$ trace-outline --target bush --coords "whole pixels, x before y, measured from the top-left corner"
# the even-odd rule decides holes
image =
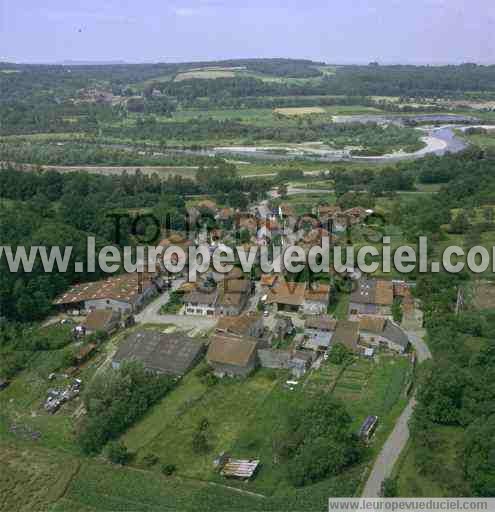
[[[387,478],[382,482],[381,489],[381,495],[384,497],[397,497],[398,495],[398,485],[397,478]]]
[[[209,420],[206,418],[204,418],[200,421],[199,426],[199,431],[203,431],[201,432],[207,431],[207,430],[209,426]]]
[[[62,360],[63,367],[67,368],[75,365],[76,360],[75,357],[75,351],[74,347],[67,347],[63,349],[63,353]]]
[[[159,458],[156,455],[152,454],[147,454],[143,459],[143,464],[147,467],[151,467],[155,465],[159,462]]]
[[[160,307],[159,313],[164,315],[169,314],[176,314],[181,308],[183,304],[183,300],[184,292],[179,290],[174,290],[170,292],[168,302]]]
[[[329,361],[337,365],[342,365],[352,360],[353,354],[343,345],[337,342],[332,348],[329,355]]]
[[[128,463],[130,459],[130,454],[125,446],[122,442],[114,441],[107,444],[107,456],[110,461],[115,464],[120,464],[124,465]]]
[[[200,454],[205,454],[209,452],[210,448],[207,437],[206,432],[199,430],[194,434],[192,442],[192,448],[195,453]]]
[[[102,343],[108,339],[109,337],[108,333],[104,331],[97,331],[95,334],[95,338],[97,343],[99,344]]]
[[[399,324],[402,322],[403,318],[403,310],[401,302],[397,300],[394,300],[394,302],[392,306],[392,314],[394,322],[399,323]]]
[[[176,472],[176,465],[172,464],[163,464],[161,468],[162,473],[167,476],[171,476],[172,474]]]
[[[111,370],[97,376],[88,386],[84,394],[84,403],[87,411],[79,436],[79,442],[84,452],[89,454],[98,452],[109,441],[115,438],[123,432],[147,411],[155,402],[164,397],[174,384],[171,378],[161,375],[147,373],[142,364],[138,362],[129,362],[122,365],[118,371]]]
[[[205,385],[209,387],[216,385],[219,381],[218,377],[214,374],[211,368],[204,366],[206,367],[203,368],[198,372],[198,376],[201,382]]]

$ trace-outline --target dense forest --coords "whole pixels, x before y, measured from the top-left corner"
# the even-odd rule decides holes
[[[322,76],[316,66],[324,64],[307,60],[287,59],[240,59],[235,60],[182,63],[91,65],[36,65],[0,63],[0,69],[10,71],[6,73],[0,73],[0,102],[18,100],[38,100],[51,97],[61,100],[74,95],[76,91],[91,84],[104,82],[110,85],[115,94],[121,94],[128,85],[149,80],[156,77],[167,76],[172,78],[180,72],[203,67],[244,67],[251,71],[269,75],[284,77],[307,77]]]
[[[381,66],[377,65],[359,66],[336,66],[336,74],[323,74],[317,69],[324,64],[305,60],[279,59],[250,59],[213,62],[181,63],[176,64],[96,65],[26,65],[0,64],[2,68],[13,72],[0,74],[1,101],[36,99],[52,96],[62,99],[72,96],[75,92],[91,83],[107,82],[115,93],[121,93],[126,86],[162,76],[168,76],[172,79],[177,73],[206,66],[239,67],[267,76],[303,78],[318,77],[322,80],[301,83],[291,82],[264,81],[249,77],[225,78],[214,80],[188,80],[186,85],[171,80],[159,82],[160,89],[168,95],[181,98],[214,97],[222,93],[231,97],[250,96],[305,96],[338,94],[355,96],[390,95],[424,97],[432,97],[470,92],[495,92],[495,66],[482,66],[474,64],[465,64],[457,66]]]
[[[88,165],[131,166],[190,166],[209,165],[214,166],[219,160],[212,157],[186,153],[170,152],[162,153],[159,146],[153,151],[138,150],[138,148],[121,148],[107,145],[85,142],[70,142],[44,143],[13,141],[6,143],[0,143],[0,161],[32,164],[37,165],[49,165],[84,166]]]
[[[249,197],[254,200],[262,196],[267,189],[265,179],[241,180],[232,165],[219,163],[213,167],[199,168],[196,182],[176,176],[163,181],[156,175],[150,177],[142,175],[103,176],[80,173],[63,174],[52,171],[37,173],[22,172],[6,167],[0,171],[0,213],[2,221],[0,245],[23,246],[43,245],[50,247],[57,245],[74,247],[71,262],[78,261],[86,262],[86,238],[90,235],[95,236],[100,247],[115,240],[114,220],[109,216],[112,212],[148,208],[155,212],[158,218],[166,219],[167,215],[172,219],[171,228],[184,228],[186,216],[184,196],[188,194],[207,193],[218,199],[220,203],[236,207],[246,207]],[[0,261],[0,308],[4,317],[24,322],[43,318],[50,311],[52,299],[72,282],[97,279],[99,274],[74,272],[72,262],[66,274],[43,273],[39,260],[32,271],[26,274],[22,272],[12,273],[6,270],[6,261],[4,257]],[[122,233],[127,234],[120,239],[120,245],[137,243],[130,235],[129,225],[123,220]]]
[[[453,494],[465,496],[493,496],[495,492],[495,470],[492,441],[495,435],[495,346],[493,342],[495,331],[495,319],[493,311],[471,312],[456,315],[454,311],[458,285],[466,285],[461,276],[443,275],[428,275],[418,279],[418,294],[427,312],[426,324],[429,344],[435,359],[423,370],[417,405],[412,423],[413,449],[419,474],[440,482]],[[439,460],[431,454],[441,451],[445,444],[437,428],[443,426],[460,427],[464,434],[459,459],[460,467],[439,467]],[[486,340],[479,350],[472,350],[475,337]]]

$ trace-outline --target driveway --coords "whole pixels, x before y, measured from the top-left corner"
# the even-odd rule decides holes
[[[397,461],[409,438],[409,430],[408,423],[412,416],[416,402],[415,396],[413,396],[397,421],[395,427],[383,446],[374,464],[362,494],[363,497],[380,497],[382,482],[392,474],[393,468]],[[416,351],[419,363],[432,357],[430,350],[423,340],[424,332],[422,329],[415,332],[407,331],[409,338]]]
[[[148,305],[139,313],[135,315],[136,323],[167,324],[173,324],[183,330],[187,330],[196,328],[205,329],[213,328],[216,323],[215,319],[198,316],[184,315],[163,315],[159,313],[161,306],[167,303],[170,296],[170,292],[166,291]],[[186,281],[183,279],[178,279],[173,281],[171,291],[178,288]]]

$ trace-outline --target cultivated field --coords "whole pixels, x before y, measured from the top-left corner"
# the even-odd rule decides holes
[[[296,116],[314,114],[323,114],[327,111],[321,107],[290,107],[288,108],[275,108],[274,111],[275,113],[286,116]]]
[[[29,446],[24,446],[20,449],[10,444],[0,444],[0,459],[2,463],[2,468],[0,472],[0,510],[26,512],[47,510],[51,504],[64,495],[67,486],[78,469],[79,463],[76,459],[61,457],[55,452],[37,449],[33,454]]]

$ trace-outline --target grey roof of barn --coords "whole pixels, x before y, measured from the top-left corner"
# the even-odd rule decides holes
[[[398,326],[391,321],[387,321],[384,329],[382,334],[384,337],[406,349],[410,342],[408,337],[406,333]]]
[[[158,331],[141,329],[130,334],[120,345],[117,352],[114,357],[113,361],[119,363],[126,360],[137,360],[142,362],[147,369],[175,376],[183,375],[192,367],[203,350],[204,345],[200,342],[182,334],[165,334]]]
[[[215,288],[210,291],[196,290],[191,292],[184,297],[184,302],[187,303],[199,304],[208,305],[214,305],[217,303],[219,292],[217,288]]]
[[[258,349],[258,357],[260,361],[262,367],[275,368],[287,368],[289,361],[291,357],[291,352],[288,350],[266,349]]]

